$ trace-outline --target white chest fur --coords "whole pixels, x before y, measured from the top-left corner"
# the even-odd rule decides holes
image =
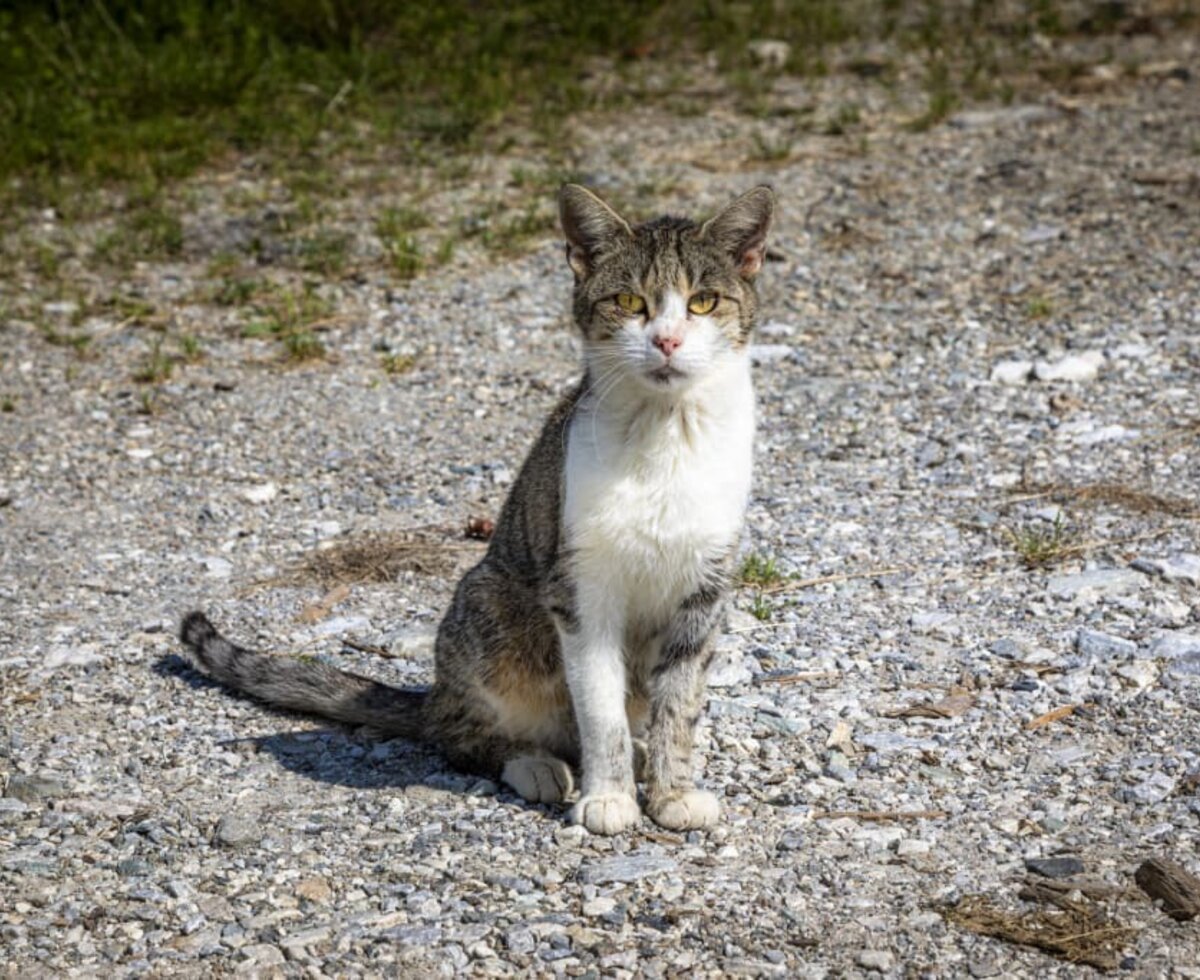
[[[579,407],[569,427],[564,510],[564,526],[582,605],[622,623],[661,621],[702,584],[711,562],[736,544],[750,489],[754,424],[754,398],[747,364],[740,358],[677,401],[641,395],[636,391],[610,391],[600,399],[588,398]]]

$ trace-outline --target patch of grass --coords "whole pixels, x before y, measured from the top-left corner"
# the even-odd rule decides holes
[[[413,355],[405,354],[395,354],[389,353],[380,357],[380,365],[387,374],[395,376],[404,374],[412,370],[417,360]]]
[[[376,231],[380,238],[386,240],[398,237],[403,233],[422,229],[428,227],[431,223],[427,214],[419,208],[408,206],[386,208],[376,221]]]
[[[833,136],[845,135],[854,128],[861,124],[861,111],[857,104],[851,103],[843,103],[826,122],[823,131],[824,135]]]
[[[397,277],[403,280],[414,278],[424,268],[424,261],[419,243],[415,237],[409,234],[399,234],[391,238],[381,238],[391,268]]]
[[[514,216],[500,222],[490,221],[482,229],[481,240],[487,250],[507,256],[517,255],[526,249],[533,239],[540,238],[553,231],[556,225],[556,219],[552,213],[543,209],[537,204],[531,204]]]
[[[16,402],[14,398],[10,396],[5,396],[0,399],[0,412],[8,414],[16,412]]]
[[[332,312],[332,305],[320,296],[310,284],[301,289],[279,289],[262,298],[255,307],[261,317],[243,326],[242,335],[249,338],[272,337],[280,341],[288,358],[297,361],[311,360],[323,357],[327,352],[316,334],[316,328],[329,320]]]
[[[792,139],[787,135],[780,137],[772,137],[766,136],[756,131],[753,135],[754,150],[751,157],[755,160],[766,162],[778,162],[786,160],[790,157],[792,149]]]
[[[183,231],[180,219],[161,205],[149,204],[138,207],[118,220],[117,227],[102,238],[96,246],[95,255],[98,260],[114,266],[127,266],[136,260],[177,258],[183,252]]]
[[[1024,312],[1026,317],[1033,320],[1044,320],[1050,318],[1054,313],[1054,302],[1046,295],[1034,295],[1027,300],[1024,306]]]
[[[296,253],[299,267],[305,271],[327,276],[338,276],[343,272],[349,259],[351,236],[345,233],[324,229],[319,229],[311,234],[302,237],[297,241]]]
[[[761,592],[756,592],[751,603],[749,611],[754,617],[760,621],[765,622],[770,620],[773,614],[773,608],[771,604],[764,594]]]
[[[70,347],[78,354],[82,355],[90,344],[92,339],[91,335],[85,332],[66,332],[44,323],[41,327],[42,338],[51,346]]]
[[[140,365],[133,375],[133,381],[144,384],[159,384],[169,379],[173,373],[176,364],[177,358],[164,351],[164,339],[161,335],[156,337],[150,350],[142,360]]]
[[[198,337],[192,334],[183,334],[178,339],[182,358],[189,363],[193,363],[203,358],[203,347],[202,343]]]
[[[1020,559],[1028,567],[1042,567],[1049,565],[1079,552],[1080,537],[1066,528],[1061,511],[1049,529],[1033,526],[1015,530],[1005,528],[1004,533]]]
[[[754,552],[745,558],[739,571],[739,580],[742,585],[766,588],[781,584],[785,579],[784,574],[779,570],[776,559],[772,556],[765,556]]]
[[[216,305],[234,307],[244,305],[256,296],[262,289],[262,281],[253,278],[238,276],[223,276],[212,293],[212,300]]]

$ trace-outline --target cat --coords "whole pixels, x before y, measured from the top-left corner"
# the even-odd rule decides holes
[[[200,611],[183,620],[180,636],[204,671],[222,683],[270,703],[436,745],[456,769],[499,778],[529,802],[558,803],[574,797],[576,768],[582,781],[569,818],[597,834],[616,834],[641,821],[635,778],[643,780],[646,813],[668,830],[700,829],[719,820],[719,800],[696,785],[692,759],[694,735],[750,490],[755,413],[747,346],[757,312],[755,279],[763,264],[775,197],[766,185],[749,190],[703,224],[671,216],[634,226],[589,189],[567,183],[558,196],[568,264],[574,275],[573,316],[582,337],[584,377],[551,413],[512,487],[483,559],[462,578],[436,635],[436,678],[429,692],[398,689],[337,670],[324,662],[254,654],[224,639]]]

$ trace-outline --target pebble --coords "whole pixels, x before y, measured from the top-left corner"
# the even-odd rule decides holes
[[[1052,576],[1048,582],[1047,589],[1050,595],[1060,599],[1075,600],[1097,597],[1124,596],[1137,592],[1145,582],[1145,577],[1132,570],[1123,568],[1099,569],[1077,573]]]
[[[1167,631],[1160,633],[1153,639],[1148,648],[1148,656],[1155,659],[1175,660],[1200,656],[1200,634],[1186,631]]]
[[[883,972],[887,972],[893,969],[895,961],[894,955],[889,951],[872,949],[865,949],[859,952],[856,961],[858,965],[864,968]]]
[[[1063,856],[1046,858],[1038,857],[1025,859],[1025,867],[1029,871],[1042,876],[1055,879],[1064,878],[1083,873],[1085,869],[1083,862],[1074,857]]]
[[[1081,382],[1094,380],[1105,361],[1105,355],[1099,351],[1089,351],[1084,353],[1067,355],[1054,362],[1039,361],[1034,364],[1034,374],[1038,380],[1045,382]]]
[[[236,813],[229,813],[220,818],[214,836],[217,843],[230,848],[238,848],[258,843],[262,836],[261,824],[259,817]]]
[[[434,626],[407,625],[387,633],[384,639],[384,645],[391,656],[400,659],[422,660],[432,658],[438,629]]]
[[[1137,643],[1095,630],[1081,628],[1076,635],[1076,648],[1079,653],[1087,657],[1102,660],[1112,660],[1133,657],[1138,651]]]
[[[34,803],[66,796],[69,792],[66,782],[60,777],[45,773],[26,774],[16,773],[9,778],[5,792],[6,796],[28,803]]]
[[[1137,558],[1131,563],[1131,567],[1148,574],[1157,575],[1169,582],[1178,581],[1200,587],[1200,555],[1185,553],[1166,558]]]
[[[1117,791],[1117,797],[1125,802],[1147,805],[1153,805],[1161,802],[1171,795],[1175,787],[1175,781],[1165,774],[1160,772],[1155,772],[1146,779],[1132,786],[1124,787]]]
[[[1029,381],[1033,375],[1034,365],[1032,361],[1024,360],[1011,360],[998,362],[993,366],[990,377],[991,381],[1008,386],[1017,386],[1022,385]]]
[[[674,859],[658,853],[637,853],[583,864],[578,875],[583,883],[600,885],[605,884],[635,882],[653,876],[661,876],[678,871],[678,864]]]
[[[270,482],[246,488],[242,494],[243,498],[251,503],[262,504],[270,502],[278,496],[279,492],[279,487],[274,483]]]

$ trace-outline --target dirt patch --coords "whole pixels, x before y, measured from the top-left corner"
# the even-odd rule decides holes
[[[1200,518],[1200,510],[1194,501],[1151,493],[1133,488],[1121,483],[1102,482],[1075,486],[1057,484],[1023,485],[1017,491],[1021,500],[1048,498],[1061,503],[1074,502],[1111,505],[1133,513],[1145,515],[1156,514],[1188,519]]]
[[[327,588],[343,585],[392,582],[405,572],[447,579],[458,574],[465,565],[481,557],[485,547],[481,542],[460,540],[461,530],[442,526],[420,528],[364,535],[311,552],[293,568],[270,584],[304,584],[315,583]]]

